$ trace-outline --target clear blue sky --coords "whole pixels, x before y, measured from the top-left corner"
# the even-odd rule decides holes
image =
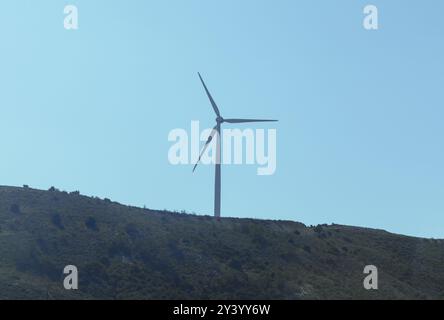
[[[199,120],[207,127],[213,126],[214,116],[196,73],[201,72],[225,116],[277,118],[278,142],[277,173],[272,177],[258,177],[253,166],[231,166],[223,168],[222,215],[229,216],[296,220],[307,224],[336,223],[379,228],[410,235],[444,238],[444,110],[443,86],[444,78],[444,4],[439,1],[347,1],[243,0],[107,1],[101,0],[55,1],[8,0],[2,2],[0,13],[0,149],[0,185],[24,185],[45,189],[54,186],[67,191],[80,190],[82,194],[106,197],[127,204],[158,209],[184,209],[201,214],[211,214],[213,209],[213,167],[203,166],[192,176],[190,166],[171,166],[167,160],[169,130],[176,128],[188,128],[191,120]],[[379,7],[380,30],[373,32],[362,29],[363,6],[372,3]],[[80,30],[67,32],[63,27],[63,8],[66,3],[78,5]]]

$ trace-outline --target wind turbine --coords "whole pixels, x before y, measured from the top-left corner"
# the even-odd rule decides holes
[[[221,148],[221,127],[222,123],[227,123],[236,124],[245,123],[268,122],[275,122],[279,120],[250,119],[224,119],[221,115],[219,109],[209,91],[199,72],[198,74],[201,82],[210,101],[214,111],[217,117],[215,126],[212,130],[208,139],[204,146],[196,163],[193,169],[193,173],[194,173],[204,153],[213,139],[216,134],[216,153],[215,176],[215,185],[214,208],[214,216],[219,219],[221,215]]]

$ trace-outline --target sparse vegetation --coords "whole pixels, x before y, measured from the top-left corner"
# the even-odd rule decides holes
[[[46,299],[49,290],[52,297],[62,299],[274,299],[418,299],[442,299],[444,290],[444,244],[442,240],[427,240],[390,234],[384,231],[335,225],[331,226],[324,225],[311,228],[295,222],[224,218],[219,221],[206,217],[123,206],[114,202],[59,191],[53,187],[49,192],[26,188],[0,187],[0,298]],[[362,288],[363,269],[366,264],[375,264],[381,271],[381,291],[369,292]],[[71,263],[79,268],[79,290],[75,292],[63,290],[63,268]]]

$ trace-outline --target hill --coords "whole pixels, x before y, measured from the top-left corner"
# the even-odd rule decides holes
[[[444,299],[444,241],[395,235],[384,231],[336,225],[309,227],[297,222],[225,218],[218,221],[213,218],[130,207],[113,202],[52,189],[44,191],[27,188],[0,187],[0,299],[411,299]],[[63,267],[74,264],[79,270],[79,291],[68,291],[63,288]],[[379,270],[379,291],[368,291],[363,289],[364,265],[376,265]]]

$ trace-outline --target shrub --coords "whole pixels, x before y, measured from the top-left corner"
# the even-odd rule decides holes
[[[61,217],[58,213],[56,213],[51,215],[51,221],[54,225],[60,229],[64,229],[64,228]]]
[[[20,208],[18,204],[12,204],[10,208],[10,211],[15,214],[20,214],[21,212]]]
[[[94,231],[98,231],[98,228],[97,223],[95,218],[91,217],[90,217],[86,219],[85,224],[87,228]]]

